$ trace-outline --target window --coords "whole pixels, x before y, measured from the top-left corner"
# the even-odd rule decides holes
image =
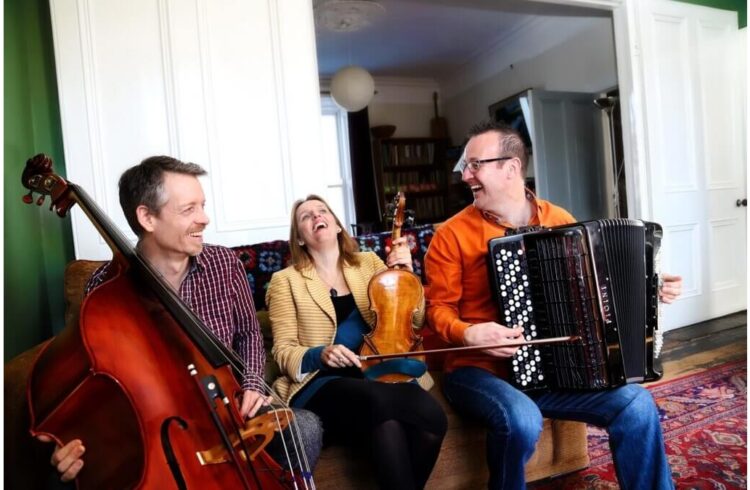
[[[348,124],[346,111],[338,107],[329,96],[321,96],[321,118],[323,157],[326,174],[327,198],[332,209],[346,226],[347,230],[351,230],[351,224],[355,222],[355,213],[352,184],[348,134]]]

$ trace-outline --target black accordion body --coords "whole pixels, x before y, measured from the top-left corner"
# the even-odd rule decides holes
[[[612,388],[631,382],[642,382],[660,379],[662,372],[658,357],[661,346],[661,333],[658,328],[658,254],[661,245],[662,229],[659,224],[628,219],[606,219],[524,232],[490,240],[488,248],[489,278],[500,312],[499,324],[524,326],[524,337],[528,340],[574,335],[581,337],[578,341],[555,344],[522,346],[511,360],[511,384],[522,390],[592,390]]]

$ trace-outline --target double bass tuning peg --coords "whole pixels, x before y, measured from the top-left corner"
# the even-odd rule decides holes
[[[33,191],[30,191],[22,197],[23,202],[27,204],[31,204],[35,202],[37,204],[36,205],[40,206],[44,203],[45,197],[43,194],[36,198],[36,201],[34,201]]]

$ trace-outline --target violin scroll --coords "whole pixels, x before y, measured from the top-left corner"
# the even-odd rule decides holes
[[[21,179],[22,185],[30,191],[22,199],[27,205],[35,202],[39,206],[43,205],[46,195],[51,197],[50,210],[54,210],[60,217],[64,217],[75,202],[71,195],[69,183],[53,171],[53,163],[50,157],[44,154],[39,154],[27,160]],[[41,195],[34,201],[34,192]]]

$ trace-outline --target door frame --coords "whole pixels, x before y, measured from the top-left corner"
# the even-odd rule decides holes
[[[646,168],[647,154],[647,138],[643,92],[643,80],[642,59],[635,43],[638,37],[637,13],[635,3],[624,0],[531,0],[564,5],[601,9],[612,12],[615,43],[616,66],[621,106],[633,109],[621,112],[623,148],[625,166],[628,214],[632,216],[637,216],[643,219],[653,219],[653,210],[649,190],[649,176]]]

